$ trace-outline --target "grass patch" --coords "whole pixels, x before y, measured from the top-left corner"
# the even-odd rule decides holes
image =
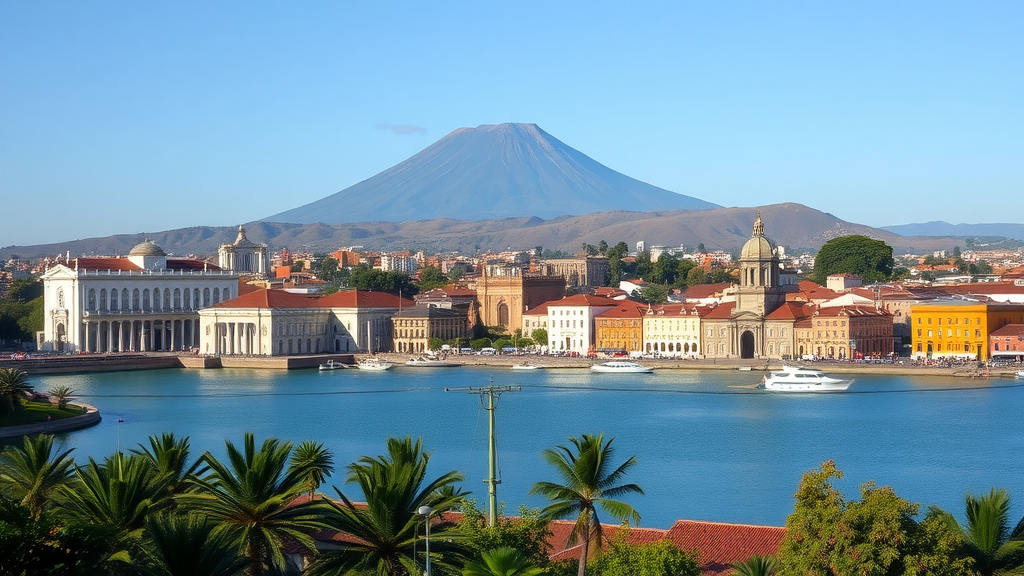
[[[0,427],[13,426],[46,422],[48,415],[52,421],[85,414],[85,410],[81,407],[69,405],[65,409],[60,409],[55,405],[42,402],[31,402],[25,401],[22,410],[9,414],[0,417]]]

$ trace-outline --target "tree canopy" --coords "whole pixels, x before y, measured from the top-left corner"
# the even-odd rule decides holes
[[[880,240],[873,239],[860,235],[851,235],[832,239],[825,243],[819,251],[815,259],[813,278],[818,284],[824,285],[828,276],[841,273],[854,274],[861,276],[865,282],[878,282],[888,280],[892,273],[895,264],[892,247]]]

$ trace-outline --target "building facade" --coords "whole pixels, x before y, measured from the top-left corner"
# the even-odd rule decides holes
[[[664,304],[648,307],[642,319],[643,335],[643,353],[652,355],[677,358],[686,357],[697,357],[700,353],[700,333],[701,319],[696,304]]]
[[[644,318],[643,307],[635,302],[620,302],[619,305],[604,312],[595,317],[594,321],[595,333],[595,348],[597,352],[641,352],[644,340],[643,334]]]
[[[548,304],[548,345],[549,353],[569,353],[585,355],[595,347],[595,331],[594,318],[610,309],[617,307],[621,302],[609,299],[586,295],[573,295]]]
[[[526,273],[521,266],[505,264],[486,265],[474,286],[479,304],[480,319],[484,326],[497,328],[504,331],[511,331],[521,326],[523,312],[546,302],[560,300],[566,295],[565,278],[532,274]]]
[[[582,288],[603,286],[607,285],[610,278],[610,266],[607,257],[594,257],[563,259],[556,259],[546,260],[542,267],[544,274],[550,276],[560,276],[564,278],[566,287],[571,290],[577,290]]]
[[[244,226],[238,226],[238,235],[234,243],[221,245],[218,251],[218,264],[221,269],[237,272],[246,275],[265,277],[269,276],[269,264],[268,249],[265,244],[256,244],[247,239]]]
[[[912,306],[911,313],[914,348],[913,356],[919,358],[956,357],[968,359],[986,360],[990,358],[989,338],[991,333],[1009,324],[1024,324],[1024,304],[1003,303],[968,299],[941,298]]]
[[[446,342],[457,339],[468,342],[468,322],[465,313],[459,310],[429,306],[417,306],[410,308],[406,308],[395,314],[392,319],[393,327],[393,350],[402,353],[423,353],[430,349],[430,339],[436,338]]]
[[[189,350],[200,346],[199,310],[236,296],[239,274],[197,260],[169,258],[159,246],[147,240],[133,248],[127,258],[77,258],[65,265],[61,264],[49,268],[43,275],[45,322],[40,350],[99,353]]]

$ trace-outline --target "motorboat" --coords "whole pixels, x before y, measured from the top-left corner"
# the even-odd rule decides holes
[[[771,391],[798,392],[816,392],[845,391],[854,380],[845,380],[829,377],[821,371],[794,366],[783,366],[781,370],[769,372],[762,378],[761,387]]]
[[[390,369],[394,366],[394,363],[386,361],[376,357],[369,357],[357,362],[357,366],[360,370],[375,371],[384,371]]]
[[[514,370],[535,370],[541,368],[538,365],[527,362],[521,362],[523,363],[516,364],[511,367]]]
[[[408,360],[405,364],[412,367],[456,367],[460,365],[459,363],[451,362],[441,359],[420,356]]]
[[[591,370],[596,372],[613,373],[653,373],[653,368],[644,366],[635,362],[627,361],[609,361],[601,364],[595,364],[591,366]]]
[[[348,365],[331,359],[326,362],[319,365],[319,371],[327,371],[339,369],[347,369]]]
[[[1016,373],[1016,378],[1019,379],[1024,379],[1024,370],[1018,370]]]

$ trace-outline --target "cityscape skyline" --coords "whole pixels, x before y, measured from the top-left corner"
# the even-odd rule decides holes
[[[507,122],[531,122],[612,169],[653,185],[728,207],[798,202],[854,223],[878,226],[928,221],[1011,222],[1024,206],[1024,114],[1024,40],[1018,34],[1024,6],[1011,2],[867,4],[853,6],[662,3],[641,6],[502,4],[256,6],[231,2],[164,6],[112,3],[101,6],[5,4],[0,22],[0,65],[7,75],[0,97],[9,114],[0,120],[0,182],[7,214],[36,214],[38,218],[5,218],[0,246],[252,221],[330,195],[402,161],[456,128]]]

